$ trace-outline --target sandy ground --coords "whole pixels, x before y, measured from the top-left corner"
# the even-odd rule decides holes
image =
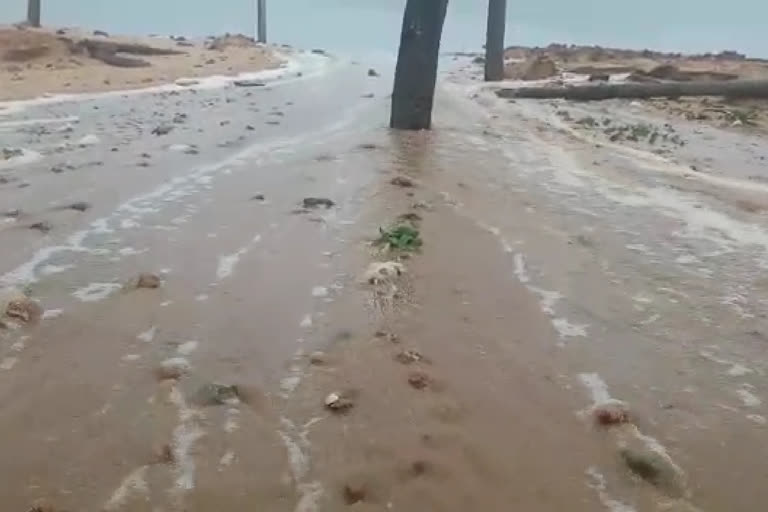
[[[528,68],[527,64],[537,59],[545,60],[532,74],[531,78],[542,79],[537,82],[541,84],[571,82],[585,79],[591,75],[609,75],[612,81],[625,80],[629,74],[639,72],[647,73],[662,66],[670,66],[689,79],[705,80],[729,78],[750,79],[768,79],[768,61],[761,59],[751,59],[733,52],[725,52],[715,55],[693,55],[587,47],[571,47],[552,45],[545,48],[511,48],[507,50],[508,70],[510,77],[519,78]],[[638,102],[673,119],[685,119],[725,128],[731,127],[741,129],[746,133],[753,132],[768,134],[768,100],[730,100],[714,97],[708,98],[683,98],[671,100],[655,100]],[[537,70],[541,75],[535,76]]]
[[[172,82],[178,79],[222,75],[235,75],[280,66],[281,60],[271,48],[253,44],[241,37],[210,39],[206,41],[178,41],[167,38],[139,38],[99,36],[72,29],[57,33],[53,30],[20,29],[0,26],[0,101],[32,98],[47,94],[89,92],[138,88]],[[76,43],[84,39],[106,42],[140,44],[183,52],[179,55],[139,57],[150,66],[134,68],[123,68],[110,65],[80,52],[73,52],[61,38],[65,38]],[[219,49],[210,49],[210,43],[217,40]]]
[[[367,76],[369,65],[391,77],[387,63],[333,63],[331,68],[254,89],[180,90],[32,105],[0,118],[0,129],[9,146],[26,150],[1,166],[0,284],[26,293],[43,312],[12,306],[0,331],[0,476],[0,497],[10,510],[28,510],[35,502],[63,510],[204,512],[209,510],[334,511],[507,510],[597,512],[750,512],[768,499],[765,483],[768,365],[765,361],[768,247],[765,157],[768,147],[762,136],[677,118],[670,120],[628,101],[593,104],[501,100],[476,80],[478,68],[470,64],[441,78],[431,133],[393,133],[385,129],[391,80]],[[419,232],[418,251],[394,251],[373,243],[384,230],[404,223]],[[160,287],[136,289],[136,276],[155,272]],[[174,127],[165,135],[151,133],[164,123]],[[306,208],[307,198],[333,202]]]

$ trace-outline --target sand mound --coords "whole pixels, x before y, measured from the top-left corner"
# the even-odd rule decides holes
[[[553,77],[559,74],[558,68],[555,62],[546,55],[534,57],[524,62],[509,64],[505,68],[505,74],[506,78],[520,80],[539,80]]]
[[[223,36],[212,38],[207,45],[208,49],[215,50],[224,50],[228,48],[251,48],[259,46],[253,38],[240,34],[226,34]]]
[[[64,40],[50,33],[23,29],[11,28],[7,29],[0,29],[0,60],[7,62],[24,63],[44,58],[65,57],[71,55],[70,45]]]

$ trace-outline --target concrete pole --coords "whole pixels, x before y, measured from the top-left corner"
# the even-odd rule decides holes
[[[407,0],[404,16],[392,98],[390,125],[393,129],[418,130],[430,128],[437,74],[439,50],[448,0]]]
[[[506,8],[507,0],[489,0],[488,11],[486,42],[485,75],[485,81],[500,81],[504,79],[504,51],[506,16]]]
[[[263,43],[267,43],[267,19],[266,0],[257,0],[257,19],[258,17],[257,26],[258,26],[257,33],[257,38],[258,42]]]
[[[40,27],[41,23],[41,0],[28,0],[27,23],[31,26],[36,27]]]

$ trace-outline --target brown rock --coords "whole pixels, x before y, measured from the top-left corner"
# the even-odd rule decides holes
[[[402,176],[397,176],[390,181],[391,184],[397,186],[406,188],[410,188],[414,186],[413,181],[409,178]]]
[[[596,422],[601,425],[607,426],[628,423],[630,420],[630,416],[629,409],[626,403],[618,400],[609,400],[594,407],[592,412]]]
[[[432,382],[432,380],[426,373],[422,372],[412,372],[408,377],[408,383],[415,389],[419,390],[423,390],[430,386]]]

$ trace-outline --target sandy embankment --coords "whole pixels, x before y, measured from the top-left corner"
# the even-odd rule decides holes
[[[30,29],[13,26],[0,26],[0,101],[32,98],[51,93],[78,93],[141,88],[175,81],[181,78],[191,78],[218,75],[234,75],[278,67],[282,61],[270,47],[258,44],[244,36],[225,36],[196,41],[179,38],[134,38],[97,35],[75,30]],[[157,50],[173,51],[168,55],[146,55]],[[117,45],[134,45],[126,48]]]

